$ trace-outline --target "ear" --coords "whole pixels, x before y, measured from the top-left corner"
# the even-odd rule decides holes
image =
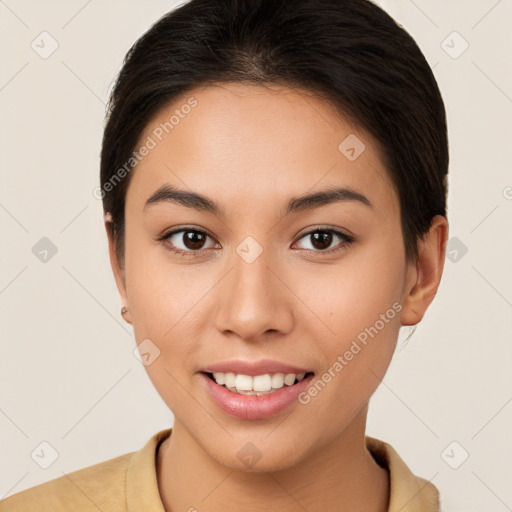
[[[401,320],[401,325],[415,325],[421,321],[427,309],[433,300],[439,287],[444,267],[446,246],[449,228],[446,217],[437,214],[432,221],[428,232],[423,239],[418,241],[418,262],[410,264],[408,269],[402,305]]]
[[[118,291],[120,295],[122,305],[129,307],[129,305],[126,291],[125,274],[124,269],[121,265],[115,249],[115,238],[114,227],[111,215],[108,211],[104,218],[108,241],[110,261]],[[131,324],[131,314],[129,309],[123,316],[126,321]]]

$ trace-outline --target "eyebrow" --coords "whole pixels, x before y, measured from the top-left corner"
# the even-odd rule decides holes
[[[312,193],[307,193],[290,199],[285,206],[282,212],[281,217],[294,213],[312,210],[320,207],[339,202],[357,202],[373,209],[374,207],[370,200],[364,195],[349,187],[334,187]],[[164,184],[153,193],[146,201],[142,210],[151,205],[169,202],[182,205],[189,208],[210,213],[220,218],[226,218],[226,214],[223,208],[213,200],[199,193],[182,190],[175,187],[169,184]]]

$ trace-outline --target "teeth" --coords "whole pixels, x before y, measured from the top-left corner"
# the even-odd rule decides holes
[[[265,374],[254,376],[242,374],[214,372],[213,377],[216,383],[225,387],[233,392],[249,395],[262,395],[271,393],[285,386],[290,386],[294,384],[296,380],[299,382],[305,377],[305,373],[295,374],[292,373],[288,374],[278,373],[272,374]]]
[[[277,373],[272,376],[271,381],[272,388],[277,389],[282,388],[284,385],[284,374],[281,373]]]
[[[255,376],[251,379],[252,383],[252,389],[257,392],[261,392],[270,391],[272,387],[271,382],[271,377],[268,373],[264,375]]]
[[[220,372],[216,372],[212,374],[216,382],[220,385],[224,385],[225,383],[225,374]]]
[[[286,386],[292,386],[295,381],[296,375],[294,374],[287,374],[284,378],[284,384],[288,385]]]
[[[236,377],[234,373],[228,373],[224,374],[224,383],[226,387],[235,387],[235,379]]]
[[[253,380],[251,376],[244,375],[242,374],[238,374],[237,376],[236,374],[235,385],[236,389],[240,391],[249,391],[253,390]]]

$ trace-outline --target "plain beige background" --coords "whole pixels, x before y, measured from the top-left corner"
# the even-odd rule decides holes
[[[99,183],[99,156],[106,100],[113,80],[129,47],[152,23],[178,3],[173,1],[69,0],[56,1],[0,0],[0,61],[1,159],[0,220],[2,239],[2,263],[0,269],[0,498],[86,466],[141,448],[154,432],[172,425],[172,415],[154,389],[134,352],[133,330],[119,315],[120,304],[109,264],[101,204],[92,193]],[[392,444],[414,472],[430,480],[440,489],[447,510],[502,512],[512,509],[511,463],[512,379],[511,365],[512,345],[512,171],[512,74],[510,65],[512,0],[381,0],[380,4],[413,35],[434,71],[447,107],[451,156],[448,198],[450,230],[449,256],[438,295],[407,345],[408,327],[402,329],[394,360],[371,402],[367,433]]]

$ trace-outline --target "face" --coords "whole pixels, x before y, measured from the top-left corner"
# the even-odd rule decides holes
[[[138,343],[145,342],[148,375],[182,429],[213,459],[231,468],[245,468],[241,454],[251,450],[261,458],[255,469],[265,470],[289,467],[338,438],[364,409],[388,367],[397,341],[406,290],[415,267],[405,261],[398,197],[371,137],[335,112],[331,106],[305,92],[274,87],[225,84],[195,90],[158,112],[139,141],[151,148],[134,169],[126,196],[125,267],[120,287]],[[260,396],[233,392],[214,382],[206,373],[215,373],[219,382],[234,385],[242,391],[245,386],[268,390]],[[193,195],[162,194],[145,203],[163,186]],[[285,385],[279,374],[299,374],[295,384]]]

